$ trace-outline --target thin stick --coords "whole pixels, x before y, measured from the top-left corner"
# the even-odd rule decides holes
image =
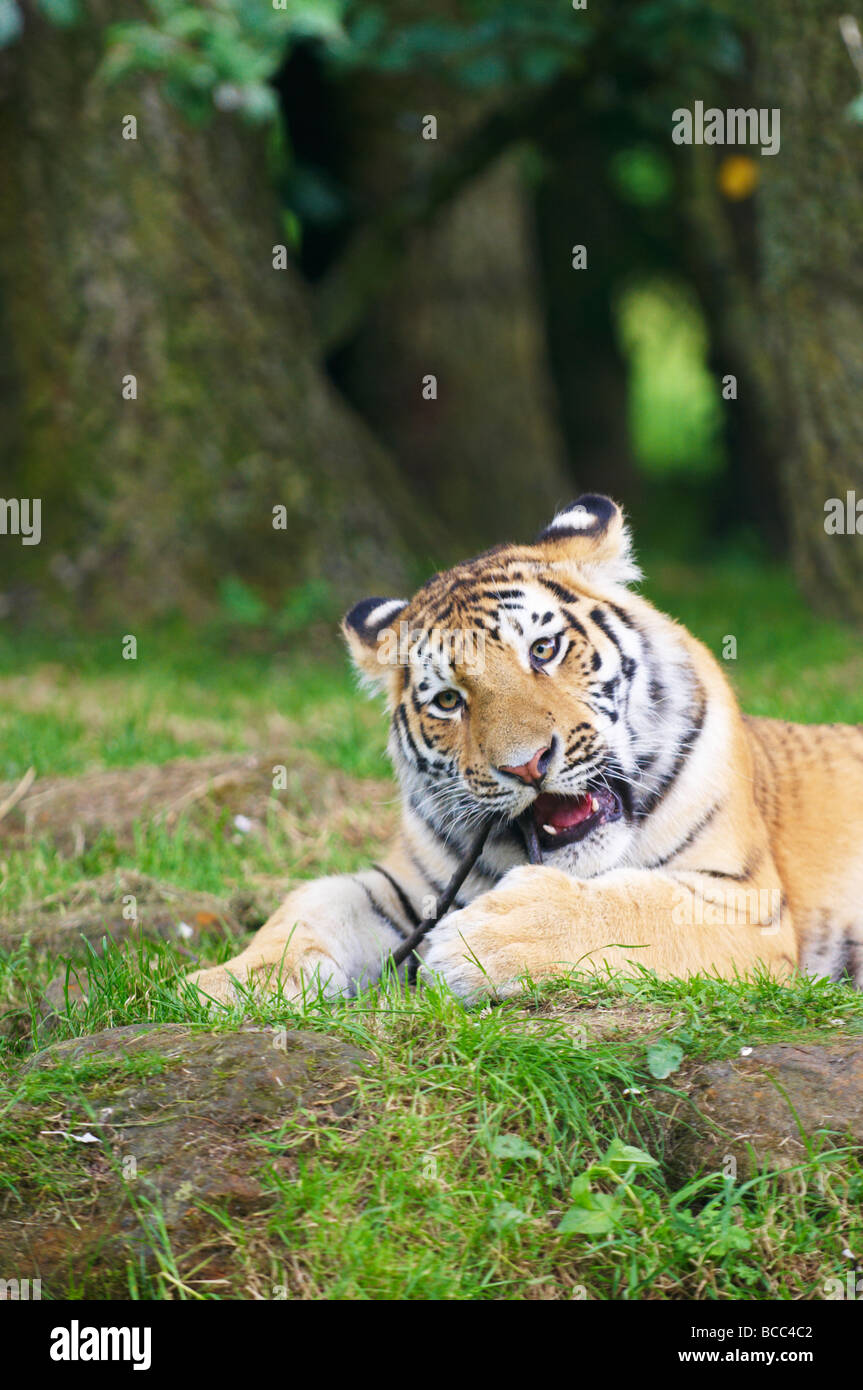
[[[465,857],[456,870],[437,903],[435,914],[421,923],[392,955],[392,962],[397,966],[411,955],[407,975],[409,982],[415,982],[419,961],[417,948],[424,938],[448,912],[461,887],[480,856],[494,822],[488,822],[478,833],[470,845]],[[524,836],[528,859],[531,864],[542,864],[543,860],[532,812],[529,808],[516,822]]]
[[[466,855],[456,870],[437,903],[435,914],[422,922],[392,955],[393,963],[397,966],[416,951],[416,947],[449,910],[459,890],[479,857],[492,826],[492,821],[481,828],[471,843]],[[409,979],[414,980],[419,959],[415,955],[409,970]]]

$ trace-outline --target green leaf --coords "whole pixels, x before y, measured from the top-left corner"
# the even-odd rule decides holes
[[[645,1169],[659,1166],[657,1161],[642,1149],[622,1143],[619,1139],[614,1139],[603,1159],[603,1163],[610,1167],[616,1172],[624,1172],[630,1169]]]
[[[563,1216],[557,1228],[559,1234],[603,1235],[613,1231],[618,1222],[621,1211],[620,1203],[608,1194],[594,1194],[594,1206],[590,1208],[579,1206],[571,1207]]]
[[[678,1044],[667,1041],[663,1041],[650,1046],[647,1050],[647,1065],[652,1076],[656,1079],[665,1079],[680,1067],[684,1054],[682,1049]]]
[[[504,1134],[495,1139],[491,1146],[491,1151],[494,1156],[503,1159],[534,1159],[542,1157],[540,1152],[516,1134]]]
[[[590,1186],[590,1180],[586,1174],[581,1174],[572,1180],[570,1188],[570,1195],[574,1205],[582,1206],[591,1205],[592,1192]]]
[[[0,0],[0,48],[4,47],[13,42],[20,34],[23,26],[21,12],[14,0]]]
[[[671,163],[664,154],[650,147],[642,145],[622,149],[616,152],[610,163],[609,172],[618,193],[627,201],[637,206],[646,207],[656,206],[668,201],[673,191],[674,177]]]

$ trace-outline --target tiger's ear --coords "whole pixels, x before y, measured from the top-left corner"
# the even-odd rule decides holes
[[[398,640],[396,630],[392,625],[407,606],[408,600],[373,597],[358,602],[342,620],[342,631],[357,670],[366,682],[373,686],[383,686],[398,661]]]
[[[641,579],[641,572],[634,558],[630,533],[621,508],[609,498],[601,495],[585,494],[556,515],[539,536],[535,544],[545,546],[551,558],[576,565],[587,577],[618,584],[628,584]]]

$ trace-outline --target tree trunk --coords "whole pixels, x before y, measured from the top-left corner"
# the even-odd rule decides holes
[[[730,374],[737,380],[737,397],[723,401],[723,423],[727,462],[716,496],[713,528],[717,533],[742,523],[753,528],[775,555],[787,551],[787,521],[781,485],[782,462],[787,450],[787,423],[781,411],[775,357],[761,329],[762,309],[757,271],[757,234],[752,198],[728,203],[719,187],[719,172],[726,153],[704,146],[690,148],[680,166],[683,194],[678,233],[689,273],[707,322],[710,348],[708,364],[718,384]],[[758,105],[753,92],[726,91],[716,105],[746,109]]]
[[[781,111],[781,149],[775,156],[763,159],[760,223],[767,333],[782,372],[782,404],[791,430],[784,471],[794,564],[802,586],[814,605],[848,619],[863,620],[863,534],[830,534],[825,527],[825,504],[853,492],[863,500],[863,252],[859,233],[863,224],[863,127],[846,118],[846,107],[860,88],[837,25],[839,13],[819,0],[770,0],[756,13],[759,46],[758,103]]]
[[[503,539],[530,536],[572,492],[558,425],[538,298],[531,220],[518,154],[505,154],[460,192],[414,235],[402,263],[335,369],[348,395],[396,455],[417,492],[444,522],[458,549],[482,547]],[[354,79],[345,95],[344,132],[350,160],[346,173],[356,203],[371,216],[436,161],[445,161],[468,130],[487,117],[487,101],[440,82],[379,75]],[[421,116],[437,116],[438,140],[422,139]],[[435,376],[437,399],[423,398],[423,378]]]
[[[189,613],[207,612],[225,575],[236,574],[274,602],[291,587],[324,577],[340,599],[407,585],[414,553],[427,558],[434,528],[421,515],[392,462],[331,388],[317,360],[302,284],[292,268],[274,269],[272,248],[283,239],[266,169],[264,135],[224,115],[203,128],[190,128],[149,77],[106,88],[97,77],[106,23],[143,14],[143,7],[117,0],[92,0],[85,25],[62,31],[28,10],[25,34],[2,57],[0,72],[0,157],[5,184],[0,215],[0,286],[5,344],[0,372],[0,436],[5,494],[43,500],[43,541],[39,547],[0,546],[3,584],[19,595],[48,587],[125,621],[178,607]],[[123,117],[137,118],[137,139],[122,139]],[[137,378],[137,399],[122,399],[123,378]],[[286,507],[287,529],[274,529],[273,508]]]
[[[636,216],[616,202],[608,185],[610,155],[623,143],[619,132],[592,110],[575,107],[562,113],[542,146],[546,159],[545,175],[538,185],[535,204],[549,349],[563,429],[573,470],[583,490],[609,494],[631,509],[637,504],[639,481],[629,433],[627,366],[620,346],[613,301],[628,277],[644,269],[648,259]],[[577,244],[586,247],[587,269],[573,269],[572,248]]]

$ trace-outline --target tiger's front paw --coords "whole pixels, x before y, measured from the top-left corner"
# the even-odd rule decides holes
[[[184,977],[184,981],[195,988],[202,1003],[209,1005],[213,1004],[230,1005],[235,1004],[240,997],[237,988],[237,979],[221,966],[192,971]]]
[[[422,968],[423,975],[440,975],[455,994],[469,1000],[489,995],[500,998],[519,992],[523,976],[537,978],[555,972],[561,927],[572,925],[566,911],[573,905],[573,881],[559,871],[543,866],[522,866],[510,871],[495,890],[483,895],[467,907],[448,915],[431,933]]]
[[[241,956],[223,966],[195,971],[185,977],[187,983],[192,984],[205,1005],[233,1005],[251,995],[260,996],[278,994],[288,1001],[298,1001],[321,994],[328,998],[348,992],[348,976],[324,953],[306,952],[295,959],[275,955],[253,960],[250,964]]]

